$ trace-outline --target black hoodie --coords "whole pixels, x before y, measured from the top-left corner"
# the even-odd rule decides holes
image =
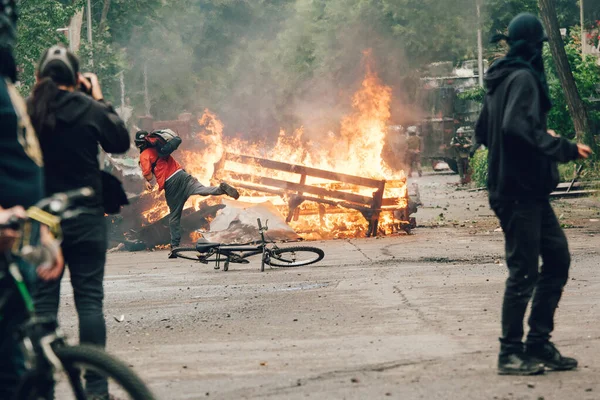
[[[557,162],[566,162],[577,159],[578,155],[577,145],[564,138],[551,136],[547,131],[547,114],[542,89],[539,80],[531,69],[522,67],[496,68],[492,67],[486,76],[487,93],[484,100],[484,106],[476,126],[475,138],[477,144],[483,144],[489,149],[488,164],[488,185],[490,201],[537,199],[545,199],[556,187],[559,181]]]
[[[130,138],[124,124],[110,105],[96,101],[90,97],[80,92],[69,92],[61,90],[57,96],[55,113],[56,117],[56,126],[54,130],[42,132],[40,136],[40,142],[44,159],[45,182],[47,195],[88,186],[92,187],[96,194],[94,198],[82,204],[98,214],[103,215],[102,200],[102,182],[98,158],[99,152],[98,143],[107,153],[124,153],[130,148]]]

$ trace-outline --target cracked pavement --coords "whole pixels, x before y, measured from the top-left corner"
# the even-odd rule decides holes
[[[580,370],[527,378],[498,376],[495,367],[498,345],[500,304],[506,275],[503,258],[503,238],[489,209],[485,193],[455,190],[456,175],[438,174],[418,178],[424,207],[416,214],[420,225],[411,236],[310,242],[325,251],[325,260],[313,266],[288,269],[268,269],[260,274],[258,257],[247,265],[232,264],[229,272],[215,271],[211,266],[184,260],[167,260],[167,251],[109,254],[105,284],[105,311],[108,328],[108,350],[129,363],[148,383],[159,399],[380,399],[600,399],[599,373],[600,345],[600,222],[593,222],[599,211],[597,199],[560,200],[555,206],[567,225],[577,227],[566,230],[574,257],[571,278],[558,311],[554,340],[562,352],[580,359]],[[62,290],[61,325],[71,338],[77,337],[71,289],[66,278]]]

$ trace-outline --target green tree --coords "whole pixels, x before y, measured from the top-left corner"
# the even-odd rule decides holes
[[[67,37],[64,32],[58,31],[58,29],[66,27],[78,8],[79,2],[77,1],[72,4],[62,4],[54,0],[22,0],[18,2],[20,16],[18,26],[18,42],[15,52],[20,72],[21,92],[27,96],[35,83],[35,70],[38,62],[44,50],[58,43],[67,44]]]

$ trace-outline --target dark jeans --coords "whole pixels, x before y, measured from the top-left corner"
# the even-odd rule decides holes
[[[165,196],[170,212],[170,222],[171,246],[179,246],[181,239],[181,225],[180,223],[183,209],[186,202],[190,196],[195,195],[207,196],[212,195],[222,195],[226,193],[219,187],[208,187],[204,186],[195,178],[182,170],[165,182]]]
[[[458,171],[460,178],[460,183],[463,184],[468,183],[470,179],[469,178],[469,158],[467,157],[460,157],[460,156],[456,158],[456,159],[458,170]]]
[[[538,200],[503,202],[489,202],[499,219],[505,236],[506,261],[510,275],[507,280],[502,310],[502,322],[501,353],[505,354],[523,351],[523,320],[529,300],[533,297],[531,313],[528,323],[530,328],[527,338],[527,343],[542,343],[548,341],[554,328],[554,315],[567,280],[570,263],[570,257],[567,240],[548,200]],[[543,259],[541,269],[539,265],[539,256]]]
[[[416,169],[420,177],[422,174],[421,156],[420,153],[414,153],[409,151],[407,154],[408,166],[409,166],[408,177],[412,177],[413,173],[413,170]]]
[[[80,343],[90,344],[102,347],[106,346],[106,328],[103,310],[103,280],[105,267],[107,244],[106,239],[80,242],[65,241],[62,246],[65,262],[69,269],[75,305],[79,319],[79,329]],[[57,317],[60,298],[60,280],[51,282],[38,282],[38,288],[35,298],[35,306],[39,315],[48,315]],[[107,381],[89,373],[86,377],[86,389],[89,393],[100,394],[107,394]]]
[[[25,318],[22,301],[17,292],[15,294],[5,306],[0,317],[0,399],[11,399],[18,385],[20,377],[25,373],[24,359],[20,344],[17,340],[16,332],[20,325],[24,322]],[[35,269],[22,261],[19,264],[21,274],[31,292],[35,286],[36,276]],[[0,284],[0,294],[6,293],[5,290],[16,290],[13,282],[7,279],[4,284]],[[0,268],[6,268],[6,265],[0,265]],[[1,259],[0,264],[5,263]]]

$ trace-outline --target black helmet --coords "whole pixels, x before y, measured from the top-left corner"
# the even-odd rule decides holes
[[[510,23],[508,29],[508,42],[513,43],[522,40],[536,45],[548,40],[548,39],[543,26],[539,18],[532,14],[528,13],[521,13],[514,18]]]
[[[136,146],[138,147],[142,147],[147,143],[147,139],[146,139],[149,134],[147,131],[141,130],[136,133],[134,141]]]
[[[69,59],[69,52],[67,48],[61,45],[54,45],[45,54],[40,63],[39,68],[39,75],[42,77],[49,76],[47,70],[52,62],[54,64],[57,62],[64,66],[63,70],[68,71],[67,73],[63,73],[62,79],[72,84],[76,84],[78,79],[78,65],[74,65],[71,59]],[[70,57],[74,57],[72,53]]]

